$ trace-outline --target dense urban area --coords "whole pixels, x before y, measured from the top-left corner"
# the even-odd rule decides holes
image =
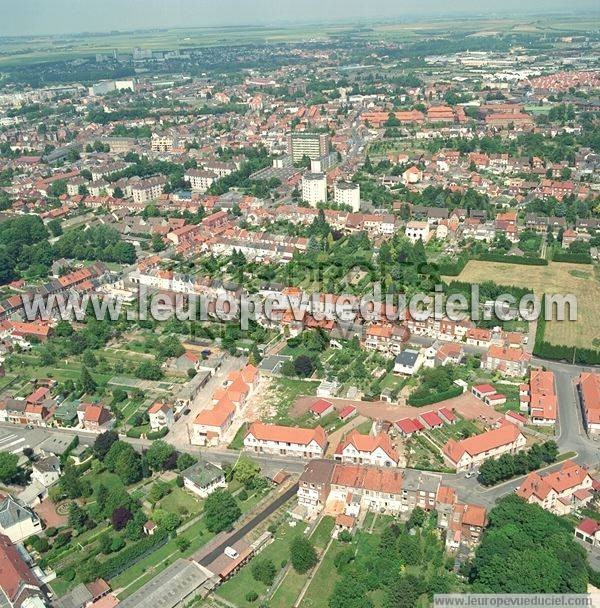
[[[223,31],[162,31],[35,38],[0,38],[0,607],[20,608],[425,608],[441,593],[587,593],[600,585],[600,34],[598,14],[588,18],[474,19],[465,21]],[[463,296],[471,313],[458,321],[445,313],[424,317],[372,294]],[[577,319],[532,318],[514,303],[531,293],[543,307],[558,293],[576,297]],[[66,319],[64,305],[85,298],[118,307],[120,315],[102,318],[90,307]],[[278,302],[270,311],[260,305],[245,325],[224,301]],[[140,293],[165,301],[166,319],[141,314]],[[206,304],[203,318],[174,314],[197,297]],[[366,297],[381,315],[361,315],[357,304]],[[502,313],[494,303],[502,293],[514,297]],[[334,315],[342,298],[349,314]],[[54,303],[31,313],[30,303]]]

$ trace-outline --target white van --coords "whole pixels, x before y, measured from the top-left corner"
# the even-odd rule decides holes
[[[235,559],[239,557],[239,553],[232,547],[228,546],[224,549],[224,554],[231,558],[231,559]]]

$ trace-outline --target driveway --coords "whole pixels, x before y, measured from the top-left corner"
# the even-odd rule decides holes
[[[444,407],[454,410],[467,419],[479,419],[487,423],[491,423],[499,419],[502,415],[476,398],[469,391],[455,398],[426,406],[420,407],[401,405],[396,405],[380,401],[370,402],[332,398],[326,399],[332,402],[338,411],[349,405],[356,407],[360,415],[369,418],[394,422],[406,418],[413,418],[429,411],[436,411]],[[300,397],[293,406],[292,415],[299,416],[307,412],[314,402],[319,399],[315,397]]]

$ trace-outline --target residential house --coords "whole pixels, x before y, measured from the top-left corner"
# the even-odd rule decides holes
[[[559,470],[547,473],[531,472],[516,491],[517,495],[531,504],[536,504],[558,515],[565,515],[577,508],[587,505],[593,498],[592,490],[594,482],[587,469],[572,461],[568,460],[564,462]]]
[[[159,431],[166,428],[167,429],[172,427],[175,421],[175,413],[173,404],[161,401],[156,401],[148,410],[151,431]]]
[[[308,463],[299,480],[298,497],[298,502],[300,506],[305,508],[310,514],[320,512],[325,505],[329,495],[331,487],[331,481],[335,464],[332,460],[314,459]]]
[[[226,394],[212,407],[204,410],[199,413],[193,423],[192,432],[191,443],[195,445],[206,446],[213,446],[219,444],[227,431],[232,426],[236,411],[236,406]]]
[[[323,456],[327,445],[327,438],[324,429],[319,426],[314,429],[265,424],[260,422],[253,422],[250,427],[244,439],[244,448],[252,452],[289,456],[294,456],[302,458],[319,458]]]
[[[32,464],[32,469],[31,480],[38,483],[47,488],[48,488],[58,482],[61,472],[60,459],[53,455],[49,455],[40,458]]]
[[[4,496],[0,495],[0,534],[5,535],[14,543],[19,543],[31,536],[42,532],[42,524],[39,518],[32,510],[10,495]]]
[[[6,535],[0,533],[0,605],[10,608],[43,608],[48,605],[42,583],[34,574],[25,560],[22,553],[18,549],[14,541]]]
[[[460,472],[475,469],[488,459],[500,456],[507,453],[514,454],[526,447],[526,438],[518,427],[504,420],[499,427],[459,441],[451,439],[444,445],[443,454],[447,461]]]
[[[217,489],[226,487],[225,474],[221,468],[207,461],[200,460],[187,469],[182,472],[184,487],[201,498],[205,498]]]
[[[531,369],[530,376],[529,389],[527,393],[530,419],[533,424],[549,426],[555,424],[557,419],[558,399],[556,392],[554,374],[550,371],[545,371],[541,369]]]
[[[600,373],[594,372],[583,372],[579,377],[577,385],[584,423],[586,429],[589,434],[594,435],[600,434]]]
[[[431,237],[430,226],[429,222],[421,221],[410,221],[406,224],[406,228],[405,232],[406,236],[413,244],[420,240],[424,243],[427,243]]]
[[[424,362],[424,358],[420,351],[408,349],[405,349],[396,356],[393,369],[394,373],[399,374],[408,375],[410,376],[415,374],[420,368]]]
[[[498,371],[507,376],[511,376],[516,377],[525,375],[529,366],[531,359],[531,354],[524,351],[520,348],[509,348],[491,345],[481,359],[481,368],[490,371]]]
[[[389,436],[385,433],[380,433],[376,436],[360,434],[358,430],[354,429],[339,444],[334,454],[334,459],[343,463],[361,464],[385,467],[399,466],[399,457],[390,440]]]
[[[86,403],[82,403],[78,408],[77,412],[79,424],[85,430],[101,433],[113,428],[115,421],[109,410],[102,405]]]

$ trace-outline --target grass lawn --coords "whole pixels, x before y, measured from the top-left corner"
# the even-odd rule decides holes
[[[471,283],[481,283],[497,276],[498,284],[530,288],[537,294],[574,294],[577,299],[577,321],[547,321],[545,331],[545,339],[552,344],[592,348],[600,348],[600,285],[600,281],[592,265],[553,262],[546,266],[531,266],[470,260],[456,280]]]
[[[109,472],[106,470],[98,474],[92,472],[85,475],[85,478],[89,480],[93,488],[95,488],[101,484],[105,486],[110,490],[119,487],[123,487],[124,485],[118,475]]]
[[[294,603],[307,580],[309,573],[300,574],[290,567],[286,574],[284,579],[269,603],[269,608],[290,608]],[[323,551],[330,539],[334,524],[333,518],[329,517],[325,517],[319,523],[317,527],[312,533],[310,537],[318,553]]]
[[[269,608],[289,608],[293,606],[305,583],[307,578],[306,574],[302,575],[297,573],[294,569],[290,567],[285,576],[281,584],[272,598],[269,603]]]
[[[175,487],[169,494],[159,501],[157,507],[164,510],[186,517],[198,515],[202,510],[203,506],[203,502],[181,488]]]
[[[65,595],[80,582],[76,579],[70,582],[68,582],[61,578],[57,578],[52,581],[49,584],[54,594],[58,597]]]
[[[346,544],[337,540],[333,541],[323,558],[314,577],[309,586],[303,599],[302,604],[302,608],[328,608],[329,604],[329,598],[339,577],[333,560],[339,551],[347,546]]]

